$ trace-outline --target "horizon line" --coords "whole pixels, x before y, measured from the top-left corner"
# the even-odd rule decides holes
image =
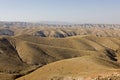
[[[35,23],[48,24],[63,24],[61,23],[66,24],[74,24],[72,25],[77,24],[120,24],[120,23],[86,23],[88,22],[84,23],[86,22],[83,23],[79,22],[81,23],[77,22],[73,22],[61,21],[22,21],[18,20],[20,21],[16,20],[17,21],[13,20],[14,21],[10,20],[8,21],[6,20],[0,20],[0,22],[12,22],[10,23],[14,22],[18,23],[16,22],[27,23]]]

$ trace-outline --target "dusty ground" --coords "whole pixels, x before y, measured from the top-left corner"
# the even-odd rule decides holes
[[[34,27],[21,27],[17,25],[14,24],[14,26],[8,27],[4,26],[0,27],[0,80],[53,80],[104,80],[120,80],[120,44],[119,29],[118,25],[111,25],[114,27],[110,28],[112,26],[110,25],[88,25],[93,27],[81,27],[80,29],[80,25],[73,28],[74,27],[47,27],[49,26],[43,27],[38,26]]]

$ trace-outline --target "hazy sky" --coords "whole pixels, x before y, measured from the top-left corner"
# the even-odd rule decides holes
[[[57,21],[68,22],[85,23],[120,23],[120,0],[0,0],[0,20],[9,21],[32,21],[36,22],[43,21]]]

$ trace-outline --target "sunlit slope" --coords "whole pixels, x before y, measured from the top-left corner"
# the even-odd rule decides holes
[[[65,38],[39,38],[39,37],[24,35],[26,36],[20,36],[16,38],[18,38],[25,41],[28,41],[34,44],[34,43],[40,46],[41,46],[41,50],[43,48],[47,50],[44,51],[50,51],[46,53],[49,53],[51,51],[54,53],[58,53],[60,52],[60,54],[67,54],[72,52],[72,55],[77,56],[79,56],[76,54],[83,55],[91,55],[95,56],[108,57],[113,60],[117,60],[115,59],[119,57],[119,47],[120,41],[119,43],[119,38],[103,37],[87,36],[80,36]],[[47,49],[48,48],[54,48],[52,49]],[[59,51],[63,51],[64,52],[61,52]],[[43,47],[47,46],[46,47],[46,48]],[[74,52],[71,51],[76,51]],[[77,54],[76,52],[77,50]],[[94,54],[91,54],[92,53]]]
[[[86,76],[90,76],[88,75],[104,72],[109,71],[113,71],[118,70],[119,67],[120,69],[120,65],[115,62],[110,61],[106,59],[104,59],[97,57],[84,56],[84,57],[73,58],[60,61],[53,63],[47,64],[49,65],[44,66],[29,74],[18,79],[16,80],[86,80],[84,79],[88,77]]]
[[[102,70],[104,71],[103,66],[105,66],[109,64],[109,66],[107,66],[107,69],[119,69],[120,55],[120,38],[104,37],[98,37],[89,35],[85,36],[78,36],[63,38],[52,38],[48,37],[44,38],[35,36],[25,35],[20,35],[22,36],[10,37],[6,37],[4,36],[0,38],[0,67],[1,72],[0,76],[3,75],[5,75],[2,77],[5,78],[4,76],[10,76],[10,78],[14,79],[21,76],[25,75],[36,69],[38,69],[38,67],[43,66],[47,64],[49,65],[50,64],[53,62],[65,59],[67,59],[79,57],[80,62],[84,62],[81,60],[85,59],[83,60],[87,59],[89,60],[86,60],[85,65],[89,65],[89,63],[92,63],[93,67],[95,68],[94,65],[101,66],[99,71],[98,72]],[[77,60],[75,63],[77,67]],[[86,74],[90,74],[92,73],[87,73],[85,70]],[[96,71],[98,70],[96,67]],[[74,74],[73,72],[70,74]],[[0,78],[3,80],[6,80],[4,79]],[[105,69],[106,71],[106,66]],[[83,71],[84,73],[84,68]],[[81,75],[82,71],[80,74]]]
[[[85,75],[86,77],[89,76],[91,74],[108,71],[111,70],[109,71],[119,70],[119,61],[120,57],[119,52],[119,45],[120,43],[119,38],[103,37],[87,36],[81,36],[65,38],[37,38],[39,37],[24,35],[26,36],[21,36],[17,37],[15,37],[24,41],[28,41],[33,44],[35,45],[36,44],[44,51],[46,51],[49,55],[52,54],[53,54],[55,58],[55,55],[56,53],[58,58],[59,56],[59,59],[64,59],[69,58],[78,57],[80,58],[72,59],[68,60],[69,61],[65,63],[64,61],[61,63],[58,62],[58,64],[53,63],[46,65],[49,67],[44,66],[41,68],[40,68],[34,72],[29,75],[25,76],[25,77],[19,79],[21,80],[24,78],[27,80],[30,79],[41,80],[45,79],[46,80],[57,78],[68,76],[69,76],[72,78],[82,77],[82,79]],[[61,67],[58,67],[61,65],[63,69],[64,70],[60,70]],[[58,65],[59,63],[59,66],[57,67],[55,66]],[[75,59],[76,61],[75,63],[74,61]],[[50,66],[48,65],[52,65],[52,67]],[[73,64],[72,61],[72,60],[73,60]],[[70,64],[68,63],[71,62]],[[76,64],[75,66],[73,65]],[[69,66],[64,66],[67,65]],[[73,72],[68,72],[71,71]],[[79,63],[80,61],[80,65]],[[74,72],[75,71],[77,72]],[[76,75],[77,74],[79,75]],[[47,76],[49,77],[46,77]],[[72,76],[74,77],[71,77]],[[76,76],[78,77],[75,77]]]

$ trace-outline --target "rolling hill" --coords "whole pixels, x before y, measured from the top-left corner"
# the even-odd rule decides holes
[[[107,79],[115,80],[119,80],[120,72],[119,73],[120,67],[120,34],[119,36],[120,29],[120,25],[118,24],[72,24],[68,25],[56,24],[44,24],[36,23],[16,22],[0,22],[0,80],[90,80],[94,79],[99,80],[109,80]]]
[[[119,72],[120,66],[120,54],[119,56],[120,48],[120,38],[114,37],[116,38],[110,37],[99,37],[91,35],[76,36],[63,38],[45,37],[41,37],[30,35],[22,35],[18,36],[1,36],[0,39],[0,76],[1,80],[15,80],[13,79],[22,80],[60,80],[58,79],[65,80],[69,80],[74,79],[78,80],[80,78],[84,79],[95,74],[101,74],[99,73],[110,72],[112,75],[112,72]],[[94,76],[98,77],[98,75]]]

